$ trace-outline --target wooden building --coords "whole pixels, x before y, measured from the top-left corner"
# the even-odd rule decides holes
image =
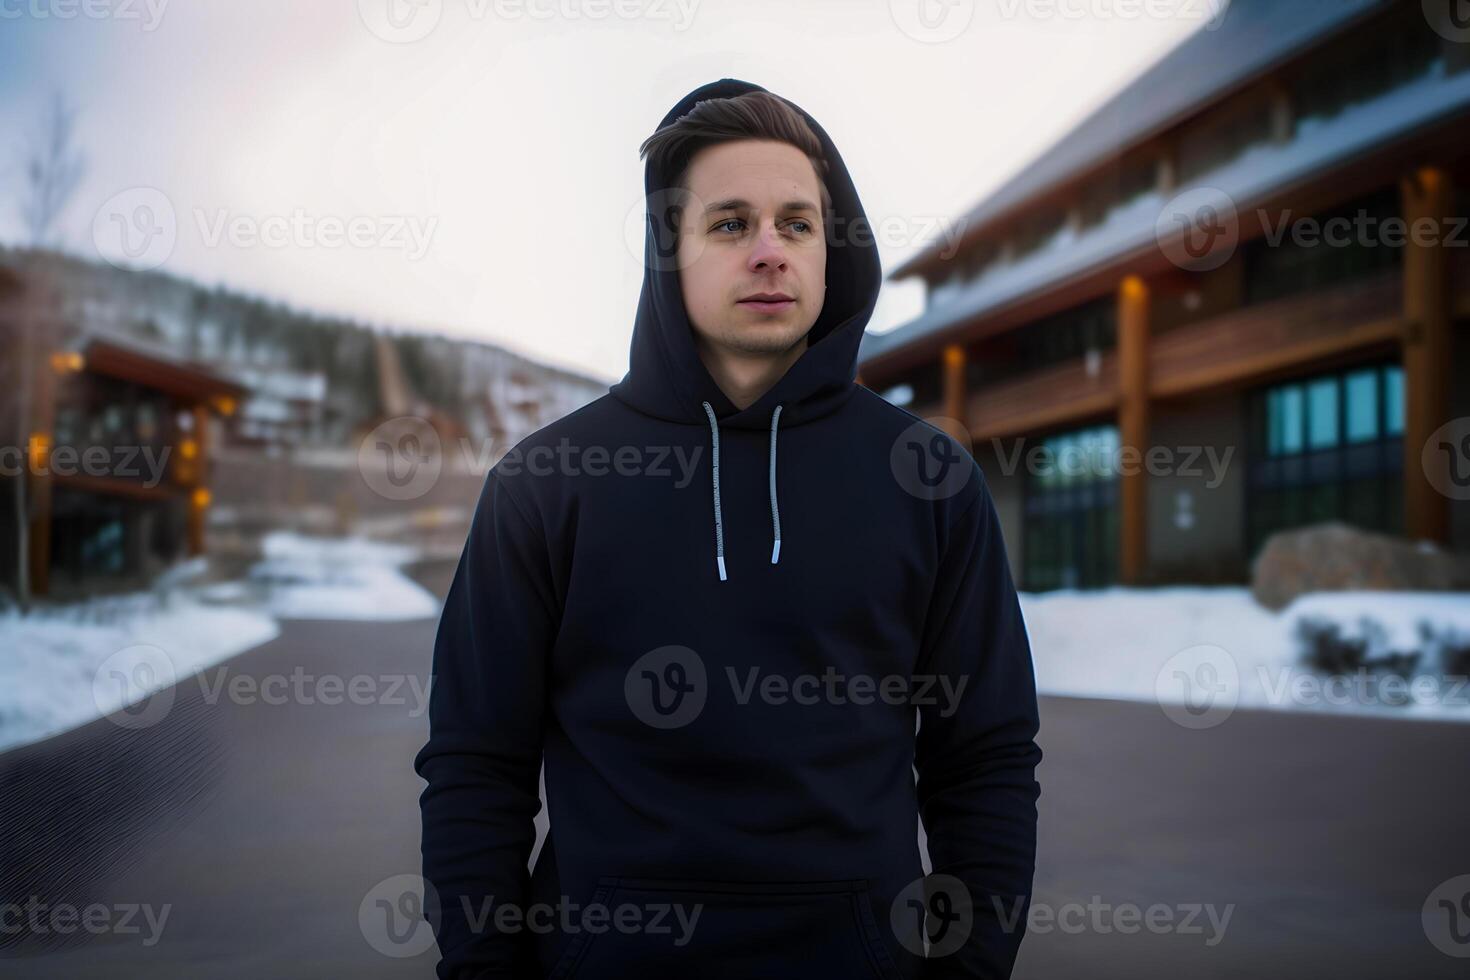
[[[1447,459],[1424,448],[1438,428],[1470,411],[1470,246],[1465,220],[1470,174],[1470,34],[1413,2],[1234,0],[1219,27],[1192,35],[961,219],[958,251],[929,247],[892,273],[925,281],[927,302],[920,317],[890,332],[864,337],[860,381],[923,418],[953,418],[967,431],[998,505],[1018,583],[1031,590],[1129,583],[1242,581],[1264,538],[1281,529],[1332,519],[1463,549],[1470,546],[1470,504],[1445,491]]]
[[[22,385],[5,414],[8,448],[17,449],[0,477],[0,496],[5,498],[6,558],[0,580],[12,593],[18,589],[18,561],[28,563],[30,594],[67,600],[106,591],[144,587],[156,573],[175,561],[204,552],[204,515],[211,502],[209,476],[216,421],[235,412],[248,390],[202,365],[185,362],[141,342],[88,334],[84,324],[67,323],[55,316],[56,304],[47,301],[44,274],[33,279],[12,268],[0,288],[0,316],[10,368],[7,383]],[[17,534],[17,481],[24,481],[25,536]]]

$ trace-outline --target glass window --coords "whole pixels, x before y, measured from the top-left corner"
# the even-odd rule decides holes
[[[1385,434],[1402,435],[1404,426],[1404,407],[1403,373],[1400,365],[1386,367],[1384,377],[1384,399],[1385,403],[1384,422]]]
[[[1378,436],[1379,403],[1378,396],[1378,372],[1375,368],[1350,373],[1346,379],[1346,441],[1354,443],[1372,440]]]
[[[1253,555],[1271,533],[1304,524],[1329,520],[1346,521],[1360,527],[1395,533],[1402,527],[1402,480],[1403,374],[1399,365],[1386,364],[1324,375],[1260,390],[1253,401],[1253,432],[1247,508],[1248,549]]]
[[[1042,440],[1049,466],[1026,469],[1023,539],[1023,587],[1032,591],[1069,587],[1088,588],[1110,584],[1116,580],[1118,557],[1117,489],[1115,456],[1118,439],[1117,427],[1108,425],[1055,434]]]
[[[1311,449],[1330,448],[1338,443],[1338,405],[1339,389],[1337,378],[1328,378],[1313,382],[1309,387],[1308,430],[1308,444]]]
[[[1269,435],[1268,452],[1273,455],[1293,454],[1301,452],[1303,443],[1302,428],[1304,412],[1303,405],[1303,393],[1300,385],[1288,385],[1271,391],[1268,396],[1268,427]]]

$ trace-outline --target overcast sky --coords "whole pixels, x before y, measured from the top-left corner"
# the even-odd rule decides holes
[[[90,166],[59,226],[62,246],[70,251],[131,262],[373,324],[478,338],[613,381],[623,375],[641,275],[641,142],[680,96],[724,75],[753,81],[797,102],[821,121],[845,156],[880,239],[885,271],[953,226],[945,224],[1046,148],[1089,111],[1218,11],[1219,0],[929,0],[922,9],[905,0],[171,0],[0,0],[0,241],[17,242],[22,230],[13,205],[19,155],[49,93],[60,88],[79,107],[78,136]],[[894,326],[917,313],[922,293],[912,281],[887,284],[872,329]],[[119,253],[124,220],[138,231],[168,229],[131,257]]]

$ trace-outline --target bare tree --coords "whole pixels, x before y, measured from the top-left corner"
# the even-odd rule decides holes
[[[77,112],[62,92],[56,91],[52,96],[41,116],[40,124],[24,154],[19,206],[29,245],[38,250],[56,245],[56,224],[85,172],[86,159],[74,145]]]
[[[15,480],[13,519],[16,525],[16,594],[22,609],[28,609],[32,598],[29,568],[31,503],[28,494],[29,450],[34,372],[47,369],[39,354],[38,319],[43,313],[36,300],[50,294],[44,251],[59,244],[57,223],[86,171],[85,158],[75,145],[76,111],[59,90],[45,105],[37,129],[22,150],[22,180],[18,183],[17,202],[28,246],[20,265],[22,297],[9,318],[12,335],[9,340],[13,356],[7,358],[15,368],[12,430],[27,462]]]

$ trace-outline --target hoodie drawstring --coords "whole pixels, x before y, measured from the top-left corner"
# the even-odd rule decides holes
[[[776,489],[776,468],[777,426],[782,406],[778,404],[772,413],[769,452],[769,489],[772,514],[773,536],[773,545],[771,564],[778,564],[781,541],[781,536]]]
[[[719,467],[719,429],[717,419],[709,402],[705,400],[702,404],[711,427],[713,500],[716,541],[716,557],[720,581],[728,580],[724,557],[723,527],[720,494]],[[773,535],[772,564],[778,564],[781,540],[778,505],[776,489],[776,464],[777,428],[782,406],[778,405],[773,411],[771,423],[769,459],[769,487],[772,515]]]

